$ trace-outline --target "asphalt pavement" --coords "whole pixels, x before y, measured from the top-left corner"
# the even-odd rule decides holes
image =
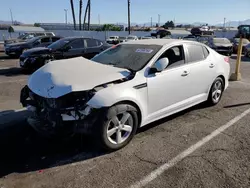
[[[28,74],[24,74],[18,66],[16,59],[9,59],[1,58],[0,63],[0,107],[1,111],[0,116],[0,188],[72,188],[93,187],[98,188],[109,187],[140,187],[171,188],[175,187],[188,188],[213,188],[226,187],[239,188],[250,187],[250,83],[250,60],[243,57],[241,66],[242,80],[237,82],[230,82],[229,88],[225,92],[220,103],[214,107],[207,107],[202,104],[170,117],[158,121],[140,129],[138,133],[128,146],[116,152],[110,153],[104,153],[98,150],[92,138],[78,136],[69,141],[59,142],[46,140],[37,136],[24,120],[28,112],[21,110],[15,110],[22,108],[18,102],[20,89],[27,82]],[[235,65],[235,55],[231,58],[232,72]]]

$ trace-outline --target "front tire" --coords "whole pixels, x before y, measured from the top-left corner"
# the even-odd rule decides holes
[[[110,151],[118,150],[124,147],[125,146],[131,141],[137,130],[138,124],[138,119],[137,110],[135,107],[128,104],[119,104],[109,108],[106,112],[104,112],[103,116],[97,124],[96,126],[97,138],[99,141],[99,143],[103,149]]]
[[[224,89],[224,84],[225,84],[222,78],[218,77],[217,77],[213,83],[211,87],[207,101],[208,106],[212,106],[216,105],[220,102]]]

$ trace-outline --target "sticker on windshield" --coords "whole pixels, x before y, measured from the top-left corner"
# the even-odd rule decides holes
[[[153,51],[153,49],[137,49],[136,52],[141,53],[152,53]]]

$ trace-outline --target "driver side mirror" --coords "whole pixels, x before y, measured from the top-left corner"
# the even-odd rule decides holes
[[[153,68],[151,68],[149,74],[154,74],[152,73],[160,72],[166,69],[169,64],[169,59],[165,57],[166,58],[162,58],[157,61],[156,62]]]

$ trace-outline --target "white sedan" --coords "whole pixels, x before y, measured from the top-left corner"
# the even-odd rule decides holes
[[[47,136],[61,136],[66,137],[75,133],[88,133],[93,134],[98,142],[105,148],[109,150],[117,150],[128,144],[135,134],[138,128],[162,118],[178,112],[205,101],[209,105],[215,105],[220,101],[223,91],[227,88],[230,69],[229,58],[219,54],[204,44],[192,41],[169,39],[152,39],[148,40],[131,41],[111,47],[90,60],[81,57],[64,60],[54,61],[40,68],[30,76],[28,83],[21,91],[21,103],[35,113],[28,120],[29,124],[37,131]]]

